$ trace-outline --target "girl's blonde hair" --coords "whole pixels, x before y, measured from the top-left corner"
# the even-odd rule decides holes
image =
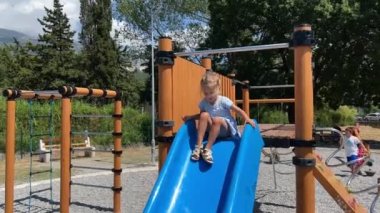
[[[210,71],[206,71],[206,72],[202,77],[201,81],[200,82],[202,90],[204,89],[208,89],[212,91],[218,91],[219,93],[221,82],[219,81],[221,81],[219,76],[216,72]]]

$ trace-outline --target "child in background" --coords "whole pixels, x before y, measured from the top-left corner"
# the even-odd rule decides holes
[[[200,83],[204,97],[200,103],[199,106],[201,112],[198,114],[190,116],[186,116],[182,119],[186,120],[191,119],[199,119],[197,142],[190,158],[195,161],[199,160],[200,156],[209,164],[213,164],[212,147],[217,137],[221,137],[240,136],[237,127],[237,121],[232,117],[230,109],[241,115],[245,122],[255,127],[255,124],[244,111],[235,105],[229,98],[220,95],[220,90],[221,82],[218,74],[212,71],[207,71],[202,78]],[[206,145],[203,149],[202,143],[206,130],[208,133],[208,140]]]
[[[345,143],[345,149],[347,160],[348,166],[351,168],[351,172],[356,172],[356,169],[360,166],[362,162],[360,162],[359,149],[364,150],[361,152],[366,152],[366,150],[364,146],[360,140],[356,135],[358,134],[354,127],[349,127],[345,129],[346,138]]]

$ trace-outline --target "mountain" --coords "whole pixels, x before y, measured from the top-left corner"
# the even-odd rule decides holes
[[[21,42],[32,41],[32,42],[36,41],[36,39],[32,37],[17,31],[1,28],[0,29],[0,44],[8,43],[12,43],[14,42],[14,38]]]

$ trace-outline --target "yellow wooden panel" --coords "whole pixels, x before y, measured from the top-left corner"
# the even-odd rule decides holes
[[[168,107],[172,107],[173,119],[174,123],[173,132],[177,132],[183,122],[181,117],[185,115],[190,115],[199,113],[198,105],[203,97],[200,87],[200,81],[202,77],[206,70],[205,68],[199,65],[189,61],[180,57],[176,57],[172,69],[173,80],[172,85],[173,85],[172,89],[173,105]],[[232,100],[235,101],[235,96],[232,92],[232,80],[224,76],[220,75],[221,79],[221,94],[228,97]]]

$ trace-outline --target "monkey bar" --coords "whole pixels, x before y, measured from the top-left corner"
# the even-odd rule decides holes
[[[183,56],[202,55],[222,54],[226,53],[243,52],[254,51],[265,50],[278,49],[285,48],[289,48],[289,43],[279,43],[277,44],[259,45],[251,46],[237,47],[227,48],[215,49],[207,50],[203,50],[188,52],[180,52],[174,54],[177,56]]]

